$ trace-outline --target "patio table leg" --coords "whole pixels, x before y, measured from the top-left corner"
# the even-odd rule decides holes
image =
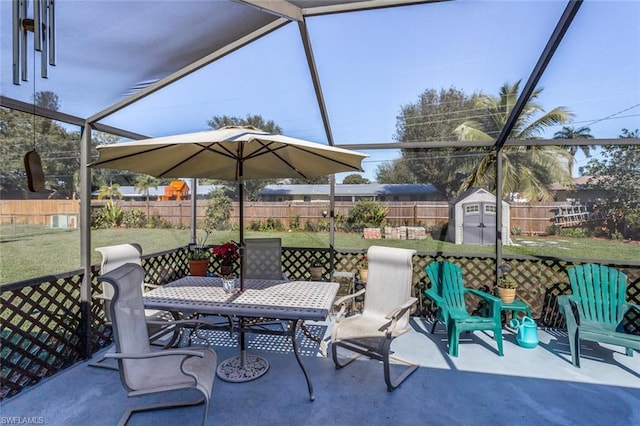
[[[299,354],[295,336],[296,336],[296,329],[299,323],[301,323],[301,327],[304,331],[304,322],[301,320],[290,321],[290,332],[292,341],[293,351],[297,361],[304,374],[307,384],[309,393],[309,397],[310,401],[314,401],[315,398],[313,390],[313,386],[305,366]]]

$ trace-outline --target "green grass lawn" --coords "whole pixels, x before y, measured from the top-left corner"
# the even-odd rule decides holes
[[[0,283],[7,283],[52,274],[58,274],[80,268],[80,234],[78,230],[63,230],[32,226],[18,227],[5,225],[0,227]],[[549,237],[511,237],[516,245],[504,247],[504,254],[543,256],[574,259],[640,261],[640,245],[607,240]],[[153,253],[186,245],[189,240],[189,229],[120,229],[94,230],[91,234],[91,246],[95,247],[132,242],[137,242],[142,246],[145,254]],[[492,246],[461,245],[435,240],[365,240],[358,234],[337,233],[335,247],[342,249],[365,249],[374,244],[411,248],[420,252],[437,253],[493,254],[496,249]],[[280,237],[284,247],[329,247],[329,233],[296,232],[264,233],[246,231],[245,237]],[[214,245],[230,240],[239,240],[238,231],[213,232],[206,243]],[[92,250],[92,264],[100,263],[100,254]]]

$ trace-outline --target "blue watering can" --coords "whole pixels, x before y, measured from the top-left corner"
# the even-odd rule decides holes
[[[520,322],[515,318],[511,320],[509,324],[511,328],[517,329],[517,343],[522,347],[531,349],[536,347],[539,342],[537,330],[537,325],[535,321],[531,318],[525,315]]]

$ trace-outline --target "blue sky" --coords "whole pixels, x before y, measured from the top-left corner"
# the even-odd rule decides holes
[[[455,87],[469,93],[480,92],[495,94],[504,83],[527,79],[565,7],[565,1],[479,1],[459,1],[311,18],[307,21],[336,144],[392,142],[396,131],[396,118],[402,106],[415,101],[425,89]],[[114,125],[154,136],[207,130],[206,120],[215,115],[244,116],[257,113],[281,126],[285,134],[322,143],[326,141],[297,26],[289,25],[105,120]],[[544,90],[539,103],[548,109],[562,105],[574,112],[573,127],[588,125],[596,138],[616,138],[623,127],[634,129],[640,126],[640,2],[586,0],[540,83]],[[365,162],[366,177],[373,179],[377,165],[398,155],[396,151],[368,151],[373,156]],[[586,164],[585,158],[578,158],[578,167]],[[560,129],[552,128],[547,136]]]

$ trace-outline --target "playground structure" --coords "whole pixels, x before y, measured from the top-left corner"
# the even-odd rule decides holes
[[[169,185],[164,188],[164,194],[158,196],[158,201],[174,201],[186,200],[190,198],[188,185],[184,181],[180,180],[174,180]]]

